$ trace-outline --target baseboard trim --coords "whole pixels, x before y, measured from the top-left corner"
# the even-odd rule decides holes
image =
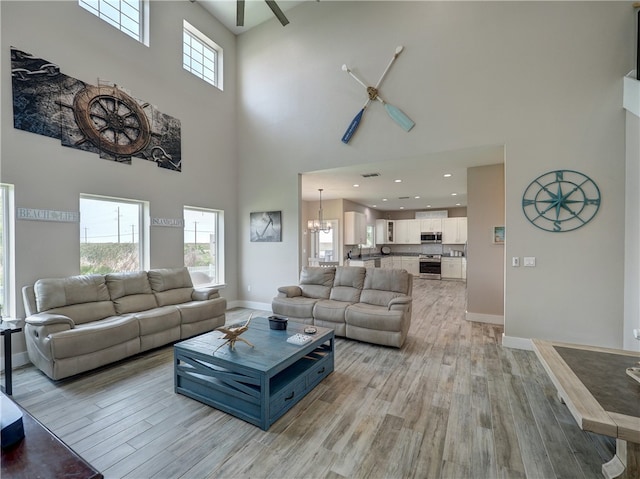
[[[502,345],[509,348],[527,350],[533,350],[533,347],[531,339],[525,338],[516,337],[508,336],[503,333],[502,338]]]
[[[271,311],[271,303],[264,303],[252,301],[236,300],[227,303],[227,309],[238,308],[247,308],[251,309],[267,311]]]
[[[495,324],[504,325],[504,315],[494,315],[478,313],[473,313],[466,311],[466,319],[467,321],[487,323]]]

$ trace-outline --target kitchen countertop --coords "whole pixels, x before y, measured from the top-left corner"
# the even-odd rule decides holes
[[[362,257],[352,256],[351,260],[361,261],[372,260],[387,257],[418,257],[426,253],[394,253],[383,255],[385,254],[376,253],[378,254],[374,254],[362,255]],[[441,258],[466,258],[466,256],[455,256],[447,254],[441,254]]]

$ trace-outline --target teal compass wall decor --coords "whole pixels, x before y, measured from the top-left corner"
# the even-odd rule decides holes
[[[557,170],[543,174],[531,182],[523,194],[522,203],[523,212],[529,221],[535,226],[546,231],[557,232],[571,231],[583,226],[593,218],[599,209],[601,200],[599,188],[590,178],[579,172],[571,170]]]

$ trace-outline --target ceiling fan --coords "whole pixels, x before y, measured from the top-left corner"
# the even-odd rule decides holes
[[[265,0],[266,3],[283,26],[285,26],[290,22],[274,0]],[[244,22],[245,0],[237,0],[236,26],[244,26]]]

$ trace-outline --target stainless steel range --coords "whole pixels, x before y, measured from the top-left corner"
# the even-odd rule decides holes
[[[419,277],[423,279],[432,279],[441,280],[441,254],[420,254],[419,257]]]

